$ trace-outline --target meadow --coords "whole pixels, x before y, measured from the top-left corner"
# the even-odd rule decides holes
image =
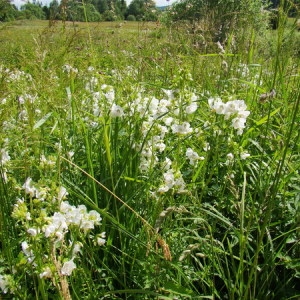
[[[214,299],[273,300],[300,299],[300,149],[299,138],[300,112],[300,34],[291,21],[280,25],[277,30],[253,31],[243,40],[235,40],[233,35],[223,44],[206,40],[204,35],[188,31],[183,23],[167,27],[160,23],[135,22],[71,23],[21,20],[0,24],[0,173],[0,299]]]

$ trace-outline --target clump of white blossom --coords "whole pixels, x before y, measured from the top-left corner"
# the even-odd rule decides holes
[[[171,160],[167,158],[165,163],[164,164],[164,168],[165,172],[163,174],[163,182],[158,189],[157,192],[161,194],[161,193],[165,193],[171,190],[172,191],[176,193],[186,193],[186,188],[185,190],[186,185],[181,172],[177,169],[173,167],[172,166],[172,162]]]
[[[242,134],[245,127],[246,122],[247,118],[250,114],[250,111],[247,110],[247,106],[243,100],[234,100],[226,102],[224,102],[219,98],[209,98],[208,101],[209,107],[215,112],[220,115],[224,115],[225,119],[226,120],[231,119],[231,124],[233,128],[237,130],[237,134],[240,135]]]
[[[11,158],[8,152],[5,148],[1,148],[3,149],[0,149],[0,166],[2,170],[1,175],[4,182],[7,182],[8,180],[7,174],[7,170],[6,166],[9,162]]]
[[[206,159],[202,156],[200,157],[197,152],[190,148],[187,148],[186,152],[186,156],[188,160],[189,158],[189,164],[193,166],[197,164],[197,162]]]
[[[75,269],[80,261],[80,255],[83,244],[78,239],[92,239],[95,246],[101,246],[105,245],[106,239],[106,232],[94,233],[101,224],[102,219],[99,213],[93,209],[89,211],[85,205],[81,204],[77,206],[71,204],[66,200],[68,193],[65,187],[59,186],[54,190],[39,183],[35,183],[29,176],[22,186],[24,197],[18,198],[13,208],[12,216],[23,231],[22,237],[22,241],[20,245],[21,252],[25,260],[31,267],[34,272],[39,274],[40,278],[62,278],[65,276],[70,276]],[[0,287],[5,294],[9,290],[8,275],[0,275]],[[72,239],[76,236],[75,240]]]
[[[4,294],[6,294],[10,291],[12,294],[14,290],[14,284],[13,279],[11,275],[1,275],[0,273],[0,288]]]

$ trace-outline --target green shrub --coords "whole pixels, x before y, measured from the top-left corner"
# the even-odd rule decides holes
[[[136,17],[133,15],[128,15],[126,19],[128,21],[136,21]]]

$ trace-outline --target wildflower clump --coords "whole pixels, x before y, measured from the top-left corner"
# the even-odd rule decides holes
[[[235,100],[229,101],[225,103],[219,98],[218,97],[216,98],[209,98],[208,101],[209,107],[216,113],[220,115],[224,115],[225,120],[231,119],[231,124],[233,128],[237,130],[237,134],[240,135],[242,134],[245,127],[245,125],[247,118],[250,114],[250,111],[247,110],[247,106],[243,100]]]
[[[34,183],[31,178],[27,178],[20,190],[24,192],[24,197],[18,198],[13,208],[12,217],[16,220],[20,233],[21,238],[19,259],[16,265],[16,269],[22,269],[32,274],[30,275],[38,274],[39,278],[44,280],[49,279],[50,285],[54,285],[65,299],[69,299],[69,291],[66,276],[71,276],[73,272],[77,267],[80,262],[80,255],[84,247],[90,239],[94,247],[103,246],[105,243],[105,232],[94,234],[96,227],[101,225],[102,218],[98,212],[94,210],[88,211],[87,207],[81,204],[77,206],[70,204],[66,199],[68,195],[66,188],[60,186],[54,190],[39,183]],[[12,275],[1,275],[0,280],[0,286],[3,292],[13,291],[7,276],[14,276]]]

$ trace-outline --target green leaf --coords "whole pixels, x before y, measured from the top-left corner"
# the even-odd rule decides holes
[[[258,126],[263,124],[267,122],[269,118],[270,117],[271,117],[280,111],[281,108],[277,108],[268,115],[267,115],[261,119],[255,122]]]
[[[191,297],[193,294],[192,290],[186,288],[172,282],[166,282],[164,286],[164,290],[169,291],[167,292],[173,293],[177,295],[188,297]]]
[[[41,119],[37,122],[35,124],[33,127],[33,130],[37,129],[45,123],[52,114],[52,112],[51,112],[47,114]]]

